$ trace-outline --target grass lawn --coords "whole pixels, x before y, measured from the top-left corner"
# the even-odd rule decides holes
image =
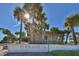
[[[79,56],[79,51],[68,51],[56,50],[58,51],[53,51],[50,53],[54,56]]]

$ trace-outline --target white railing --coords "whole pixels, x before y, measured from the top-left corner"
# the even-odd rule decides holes
[[[79,50],[79,45],[61,45],[51,44],[47,45],[49,44],[22,44],[24,45],[18,44],[9,44],[8,47],[8,52],[46,52],[54,50]]]

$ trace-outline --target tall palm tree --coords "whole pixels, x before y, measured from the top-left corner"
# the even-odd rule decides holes
[[[65,45],[67,43],[68,37],[70,33],[71,31],[72,33],[70,26],[72,25],[69,25],[69,21],[65,21],[64,25],[67,29],[66,30],[66,38]]]
[[[21,43],[21,39],[22,33],[22,9],[20,7],[16,7],[14,11],[14,15],[13,13],[14,18],[16,18],[19,22],[20,20],[20,34],[19,43]]]
[[[73,22],[74,26],[75,27],[79,27],[79,13],[74,14],[72,15],[70,20]],[[76,44],[77,44],[77,40],[74,40]],[[73,33],[73,37],[76,37],[74,34]],[[74,30],[73,29],[73,31],[74,31]],[[75,39],[76,38],[74,38],[74,39]]]
[[[32,25],[28,24],[31,25],[28,27],[32,27],[31,26],[34,27],[35,27],[35,21],[34,23],[35,17],[35,8],[36,10],[35,5],[37,4],[31,3],[25,3],[23,7],[25,10],[29,11],[32,19],[32,23],[33,21]],[[34,34],[35,32],[33,27],[33,31],[32,29],[33,33],[32,32],[33,36],[33,40],[35,40],[34,37],[35,37]],[[26,31],[29,31],[30,33],[30,28]],[[27,25],[26,24],[26,26],[27,26]]]
[[[34,37],[35,30],[36,27],[37,29],[37,26],[40,31],[41,29],[41,34],[43,30],[45,25],[43,24],[46,22],[44,22],[46,19],[45,13],[43,12],[43,8],[41,4],[39,3],[27,3],[24,5],[24,9],[29,10],[30,10],[31,14],[31,15],[33,22],[32,26],[34,27],[33,30],[34,34],[33,32],[33,36]],[[33,38],[33,40],[35,39]]]
[[[75,44],[77,44],[76,36],[75,33],[74,28],[76,24],[76,23],[72,21],[73,17],[74,16],[70,16],[70,18],[69,16],[65,22],[65,26],[68,27],[69,30],[72,31],[73,37],[73,41],[74,39]]]
[[[47,30],[48,24],[46,22],[47,18],[45,13],[43,12],[43,8],[40,4],[39,8],[40,8],[37,13],[38,14],[36,18],[39,22],[38,26],[40,31],[41,31],[41,36],[43,40],[44,37],[42,36],[46,36],[44,35],[46,34],[42,35],[45,31],[46,28]]]
[[[41,31],[41,36],[43,40],[45,36],[45,30],[46,28],[47,30],[49,26],[46,22],[47,18],[45,12],[43,12],[43,8],[42,5],[39,5],[38,8],[37,17],[36,18],[39,22],[38,26],[40,31]],[[44,35],[42,35],[43,33]],[[39,28],[39,26],[40,26],[40,27]]]

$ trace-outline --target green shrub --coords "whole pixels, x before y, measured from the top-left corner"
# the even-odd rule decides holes
[[[30,36],[26,36],[28,37],[24,37],[23,36],[22,41],[27,42],[30,40]]]
[[[58,50],[56,51],[52,51],[51,54],[55,56],[79,56],[79,51],[75,51],[69,50],[70,51],[65,50],[67,51],[62,50]]]
[[[4,43],[2,39],[0,42],[0,44]]]

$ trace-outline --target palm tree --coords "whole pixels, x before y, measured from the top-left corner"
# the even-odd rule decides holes
[[[68,37],[70,33],[71,32],[72,32],[70,27],[71,25],[70,26],[69,21],[65,21],[64,25],[67,29],[66,30],[66,38],[65,45],[67,43]]]
[[[49,27],[49,24],[45,23],[44,27],[44,31],[46,28],[48,31]]]
[[[19,43],[21,43],[21,39],[22,33],[22,15],[23,17],[22,13],[23,11],[20,7],[16,7],[14,11],[14,14],[13,15],[15,19],[16,17],[19,22],[20,20],[20,34]]]
[[[70,20],[73,22],[74,26],[75,27],[79,26],[79,13],[74,14],[72,15]],[[73,32],[73,35],[74,39],[76,39],[76,34],[75,36]],[[77,40],[76,40],[73,41],[77,44]],[[73,30],[74,32],[74,29]]]
[[[65,30],[66,35],[66,39],[65,44],[67,43],[68,37],[71,31]]]
[[[73,37],[73,41],[74,39],[75,44],[77,44],[76,36],[74,30],[75,25],[76,27],[76,23],[72,21],[73,17],[74,16],[70,16],[70,18],[69,16],[65,22],[65,26],[68,27],[68,30],[72,31]]]
[[[40,8],[38,12],[36,13],[38,14],[36,18],[39,22],[38,26],[40,31],[41,31],[41,36],[43,40],[43,36],[44,36],[45,36],[45,32],[44,35],[42,35],[43,33],[43,31],[44,33],[46,28],[47,30],[49,26],[46,22],[47,18],[45,13],[43,12],[43,8],[40,4],[39,8]]]
[[[43,30],[45,25],[44,25],[46,18],[44,11],[43,13],[43,8],[41,4],[39,3],[27,3],[24,5],[24,9],[29,10],[30,10],[32,19],[33,21],[32,25],[33,27],[33,38],[34,36],[34,34],[36,29],[34,28],[38,28],[38,30],[41,30],[41,34]],[[32,39],[34,40],[34,38]]]
[[[35,18],[35,7],[34,6],[35,4],[32,3],[25,3],[23,7],[26,10],[30,12],[33,23],[31,26],[29,26],[29,29],[26,26],[25,29],[28,29],[27,31],[29,31],[30,32],[30,28],[32,26],[34,27],[35,25],[34,25],[34,18]],[[33,40],[36,40],[34,39],[35,36],[34,35],[35,32],[34,32],[34,28],[33,28],[33,33],[32,34],[33,34]],[[28,24],[25,25],[28,26]],[[30,24],[29,25],[30,25]]]

